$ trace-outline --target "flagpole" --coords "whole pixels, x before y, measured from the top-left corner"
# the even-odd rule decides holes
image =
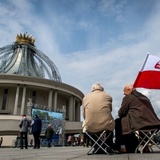
[[[142,67],[140,71],[143,71],[144,68],[149,56],[149,54],[147,54],[147,55],[144,62]]]

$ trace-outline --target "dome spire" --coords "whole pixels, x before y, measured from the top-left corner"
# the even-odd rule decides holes
[[[30,37],[27,32],[23,34],[20,33],[20,35],[17,34],[16,38],[16,42],[20,44],[29,44],[33,46],[34,46],[35,40],[35,38],[31,35]]]
[[[16,42],[11,45],[3,46],[5,47],[0,48],[0,54],[1,58],[0,65],[0,73],[11,74],[15,74],[19,75],[36,77],[45,78],[61,82],[61,77],[58,70],[56,66],[51,60],[50,58],[46,56],[43,52],[37,49],[34,45],[35,39],[31,36],[29,36],[26,31],[25,35],[20,33],[20,34],[16,36]]]

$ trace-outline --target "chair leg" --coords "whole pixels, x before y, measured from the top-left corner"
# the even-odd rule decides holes
[[[109,150],[113,153],[116,153],[116,151],[109,146],[106,142],[106,141],[109,137],[111,134],[111,132],[107,133],[108,132],[104,131],[100,134],[92,134],[91,135],[88,133],[85,134],[89,136],[88,137],[92,140],[93,144],[87,154],[89,155],[98,153],[101,149],[104,153],[109,155],[109,153],[110,155]],[[94,135],[95,138],[92,137],[92,135]]]
[[[135,151],[136,154],[137,152],[140,147],[141,146],[142,146],[140,152],[143,153],[146,147],[149,147],[149,149],[152,153],[153,151],[152,146],[149,146],[149,143],[152,142],[152,144],[156,146],[156,147],[160,149],[160,147],[153,139],[154,136],[158,130],[159,129],[154,129],[156,130],[147,131],[149,132],[143,131],[138,131],[141,133],[141,137],[139,134],[140,142]]]

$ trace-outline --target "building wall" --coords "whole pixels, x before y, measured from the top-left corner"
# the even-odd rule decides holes
[[[33,99],[35,92],[36,96],[35,102],[32,106],[37,107],[35,106],[42,107],[48,110],[55,110],[62,109],[64,105],[66,108],[66,113],[65,132],[68,133],[80,133],[81,131],[82,125],[80,121],[80,107],[82,102],[83,94],[81,91],[73,87],[63,83],[45,79],[32,77],[12,75],[4,75],[0,74],[0,135],[6,138],[7,137],[11,138],[9,141],[3,142],[3,145],[12,145],[12,142],[19,133],[19,123],[22,114],[26,114],[30,117],[27,104],[29,98]],[[2,110],[2,105],[4,97],[4,89],[8,89],[7,99],[6,104],[6,108]],[[23,109],[24,106],[24,111]]]

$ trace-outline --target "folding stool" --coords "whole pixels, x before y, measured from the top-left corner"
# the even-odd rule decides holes
[[[107,138],[108,139],[112,132],[104,130],[104,131],[96,133],[93,133],[85,132],[87,136],[91,139],[93,143],[90,149],[87,153],[88,155],[95,154],[100,150],[100,149],[104,151],[104,153],[109,154],[111,154],[108,152],[109,150],[113,152],[112,153],[116,153],[116,151],[109,146],[106,142]],[[97,146],[98,146],[96,149],[96,151],[94,147]],[[96,138],[95,140],[93,137],[94,135]]]
[[[147,146],[152,153],[153,151],[152,146],[156,145],[155,146],[159,149],[160,149],[160,146],[154,141],[154,137],[159,130],[159,128],[154,128],[156,129],[144,130],[138,130],[138,132],[136,131],[135,133],[139,138],[140,143],[138,145],[135,151],[136,154],[138,150],[139,149],[142,154],[144,149],[146,146]],[[150,144],[152,145],[149,145]]]

